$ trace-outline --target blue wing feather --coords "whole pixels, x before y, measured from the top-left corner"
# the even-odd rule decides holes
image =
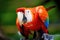
[[[49,19],[48,17],[44,23],[46,27],[47,29],[49,25]]]

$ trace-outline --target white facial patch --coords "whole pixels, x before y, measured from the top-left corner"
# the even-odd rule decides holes
[[[23,14],[23,12],[18,12],[17,14],[18,20],[20,22],[20,26],[22,24]]]
[[[30,10],[25,10],[25,15],[27,19],[27,22],[31,22],[32,21],[32,17],[31,12]]]

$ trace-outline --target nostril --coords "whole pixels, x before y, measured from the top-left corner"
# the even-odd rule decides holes
[[[23,13],[23,18],[22,20],[25,24],[27,21],[27,19]]]

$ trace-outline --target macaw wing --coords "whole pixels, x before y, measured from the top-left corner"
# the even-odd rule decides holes
[[[48,16],[44,23],[46,27],[47,29],[49,25],[49,18]]]
[[[37,11],[39,14],[39,16],[43,23],[45,24],[46,28],[48,28],[49,22],[49,18],[47,10],[43,7],[45,6],[38,6],[37,9],[38,7],[38,11]]]

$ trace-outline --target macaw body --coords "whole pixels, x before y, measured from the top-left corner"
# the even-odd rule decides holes
[[[48,30],[47,30],[49,22],[48,24],[48,14],[46,10],[43,6],[39,6],[37,7],[31,8],[27,8],[21,7],[23,8],[18,8],[16,11],[17,13],[23,11],[21,12],[25,12],[22,10],[30,10],[31,14],[30,12],[31,16],[29,17],[31,17],[31,21],[29,21],[25,23],[19,22],[19,20],[17,16],[16,24],[18,28],[18,29],[20,32],[21,33],[25,36],[27,36],[28,37],[31,32],[29,31],[37,31],[41,29],[43,29],[41,30],[45,33],[48,33]],[[23,24],[23,29],[22,27]],[[22,24],[22,25],[21,26],[21,24]]]

